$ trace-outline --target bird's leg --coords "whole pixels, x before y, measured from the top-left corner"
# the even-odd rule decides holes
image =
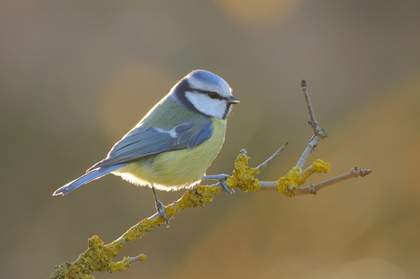
[[[234,193],[234,191],[228,187],[227,182],[226,184],[226,179],[230,177],[230,175],[224,174],[221,174],[217,175],[206,175],[201,178],[204,179],[218,180],[221,185],[223,189],[226,193],[230,194]]]
[[[168,229],[170,226],[170,220],[167,216],[165,211],[165,207],[162,203],[158,198],[156,192],[156,191],[153,185],[151,185],[151,188],[154,196],[155,202],[155,207],[156,209],[159,213],[165,220],[165,224],[166,222]]]

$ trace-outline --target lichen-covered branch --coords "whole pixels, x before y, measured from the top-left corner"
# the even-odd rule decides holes
[[[108,244],[104,245],[103,241],[98,236],[94,236],[88,240],[88,249],[79,256],[77,260],[71,263],[66,263],[56,266],[49,278],[70,278],[75,279],[90,278],[94,278],[91,274],[95,272],[107,272],[122,271],[128,268],[132,262],[146,260],[146,255],[142,254],[136,257],[127,257],[118,263],[112,261],[119,253],[123,249],[133,241],[142,237],[156,227],[166,222],[165,219],[157,213],[150,217],[142,220],[137,224],[133,226],[120,237],[116,240]],[[220,193],[220,187],[204,186],[198,186],[186,192],[180,199],[165,207],[165,212],[170,219],[177,213],[187,208],[192,208],[202,206],[213,199],[214,195]]]
[[[221,175],[207,176],[202,179],[218,179],[219,183],[208,186],[200,185],[188,191],[178,200],[166,206],[164,211],[169,219],[186,208],[200,207],[213,200],[214,196],[220,193],[222,188],[230,194],[235,189],[239,189],[245,192],[251,191],[256,192],[262,190],[275,190],[288,197],[310,194],[316,194],[319,190],[351,178],[362,177],[369,174],[374,170],[355,167],[346,173],[309,186],[303,186],[308,177],[316,173],[328,173],[332,165],[318,158],[308,167],[304,168],[309,156],[317,146],[320,140],[327,136],[325,129],[320,127],[316,120],[314,111],[308,94],[306,82],[302,81],[301,85],[308,108],[310,119],[309,123],[313,129],[314,133],[310,139],[297,164],[293,167],[286,174],[275,181],[260,181],[255,177],[273,161],[287,145],[287,143],[282,146],[271,156],[256,168],[249,166],[250,158],[247,154],[246,150],[242,150],[235,161],[232,175]],[[158,212],[153,215],[144,219],[129,229],[120,237],[109,244],[105,244],[98,236],[94,236],[88,240],[88,249],[78,257],[76,261],[56,266],[49,279],[62,278],[70,278],[74,279],[83,278],[94,278],[93,272],[107,272],[122,271],[130,267],[133,262],[146,260],[144,253],[134,257],[125,257],[122,261],[112,262],[115,257],[134,240],[139,239],[159,225],[164,224],[166,220]]]

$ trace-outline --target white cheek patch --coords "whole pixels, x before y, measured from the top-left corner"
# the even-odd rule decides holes
[[[210,97],[205,94],[193,92],[187,91],[189,92],[185,92],[185,94],[186,98],[190,101],[197,110],[206,115],[220,119],[223,119],[223,117],[225,113],[227,104],[225,100],[215,99],[210,98]]]

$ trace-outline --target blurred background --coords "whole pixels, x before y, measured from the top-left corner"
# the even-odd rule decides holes
[[[55,265],[74,260],[87,248],[87,239],[96,234],[109,244],[138,221],[155,213],[151,190],[138,188],[111,175],[81,188],[65,197],[51,197],[55,189],[83,174],[86,169],[103,158],[112,146],[181,78],[192,70],[200,68],[212,71],[225,79],[241,102],[231,114],[225,145],[207,174],[230,173],[239,149],[246,148],[252,158],[251,165],[257,166],[287,140],[290,146],[258,178],[262,180],[275,180],[286,173],[297,161],[311,135],[306,107],[300,88],[301,79],[307,81],[318,120],[330,135],[321,143],[309,161],[321,158],[333,164],[331,173],[312,177],[308,183],[314,183],[345,172],[356,166],[376,169],[373,174],[365,178],[353,179],[326,189],[313,196],[286,198],[275,192],[222,194],[204,208],[185,211],[175,217],[169,230],[164,225],[131,245],[118,257],[148,254],[148,261],[134,264],[129,270],[115,274],[97,273],[96,278],[345,278],[420,278],[420,189],[417,175],[420,163],[420,93],[418,83],[420,79],[420,2],[416,0],[390,1],[326,1],[272,0],[260,1],[226,0],[202,1],[92,1],[1,0],[0,5],[0,161],[1,185],[0,268],[3,278],[47,278]],[[161,200],[168,204],[181,196],[182,192],[160,193]]]

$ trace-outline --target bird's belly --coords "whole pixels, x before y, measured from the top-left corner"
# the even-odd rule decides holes
[[[134,184],[141,185],[153,185],[156,189],[169,191],[184,188],[195,185],[202,177],[217,155],[223,144],[225,136],[225,123],[219,120],[213,120],[213,134],[211,138],[202,144],[191,149],[185,149],[166,152],[147,158],[132,162],[114,172],[113,173]],[[223,125],[221,128],[219,125]]]

